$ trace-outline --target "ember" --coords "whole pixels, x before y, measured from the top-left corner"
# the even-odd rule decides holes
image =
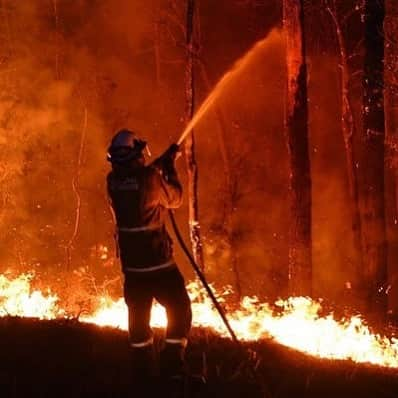
[[[230,322],[239,338],[246,341],[254,341],[265,338],[272,338],[284,345],[318,357],[334,359],[350,359],[356,362],[369,363],[381,366],[398,368],[398,339],[372,333],[364,321],[358,316],[354,316],[349,319],[337,319],[331,314],[320,317],[321,304],[309,298],[295,297],[277,301],[274,306],[260,302],[254,297],[245,297],[241,302],[240,308],[229,314]],[[32,275],[23,274],[13,280],[4,275],[0,275],[0,316],[6,315],[52,319],[65,317],[66,312],[56,295],[49,288],[45,293],[31,288]],[[113,300],[109,297],[98,297],[98,306],[91,314],[80,317],[81,322],[92,323],[101,326],[110,326],[127,330],[127,310],[123,299]],[[193,324],[197,327],[208,327],[224,337],[229,336],[221,320],[197,282],[192,282],[187,286],[193,303]],[[163,327],[168,323],[163,307],[155,303],[152,310],[151,324],[155,327]],[[218,294],[220,298],[225,298],[225,294]]]

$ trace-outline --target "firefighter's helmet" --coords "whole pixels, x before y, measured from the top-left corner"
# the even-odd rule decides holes
[[[122,164],[131,161],[135,159],[139,159],[143,155],[143,151],[148,143],[138,138],[132,131],[125,129],[121,130],[114,136],[108,149],[107,160],[113,163]]]

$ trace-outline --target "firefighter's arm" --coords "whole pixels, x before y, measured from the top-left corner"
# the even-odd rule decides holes
[[[179,180],[174,165],[173,170],[169,169],[165,174],[164,170],[161,176],[161,189],[160,200],[162,205],[167,208],[177,208],[181,206],[182,200],[182,186]]]
[[[178,151],[179,147],[177,145],[173,144],[163,155],[154,162],[154,165],[159,173],[160,181],[160,201],[163,206],[167,208],[178,208],[182,202],[182,186],[179,180],[175,166],[175,162],[178,156]]]

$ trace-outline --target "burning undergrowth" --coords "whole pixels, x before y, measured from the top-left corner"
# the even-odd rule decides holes
[[[231,292],[227,289],[217,293],[219,299],[227,309],[232,327],[241,341],[254,342],[265,340],[273,340],[283,345],[316,357],[332,359],[346,359],[359,363],[365,363],[398,369],[398,340],[390,330],[389,336],[374,333],[362,318],[358,315],[340,319],[331,312],[323,311],[321,302],[304,297],[290,297],[285,300],[280,299],[273,304],[260,302],[256,297],[244,297],[239,306],[228,308],[228,296]],[[123,299],[111,297],[103,286],[89,294],[85,291],[81,291],[69,280],[65,291],[75,293],[64,300],[65,292],[58,292],[40,283],[34,287],[34,274],[23,274],[13,277],[2,274],[0,278],[0,315],[46,319],[77,319],[82,322],[119,328],[123,330],[127,330],[127,311]],[[196,281],[187,284],[192,303],[194,327],[207,328],[220,337],[227,337],[228,334],[220,318],[205,293]],[[168,323],[164,309],[156,303],[153,307],[151,322],[152,326],[162,328]]]

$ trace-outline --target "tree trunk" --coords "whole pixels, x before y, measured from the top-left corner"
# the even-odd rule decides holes
[[[362,262],[361,229],[361,225],[359,205],[358,182],[357,170],[355,165],[353,145],[353,139],[356,134],[356,128],[349,94],[350,72],[348,64],[348,60],[345,41],[337,13],[336,0],[332,0],[331,6],[326,7],[332,19],[335,26],[339,50],[340,66],[339,64],[340,74],[341,96],[341,126],[345,146],[346,164],[347,173],[349,188],[351,203],[350,201],[352,227],[356,269],[355,275],[357,279],[353,284],[355,292],[359,289],[361,284],[360,279],[363,267]]]
[[[188,175],[189,225],[192,248],[195,260],[200,268],[204,270],[203,250],[202,246],[199,221],[198,198],[198,168],[195,155],[195,142],[194,131],[190,132],[185,141],[185,153]],[[186,55],[185,86],[185,95],[186,105],[185,114],[186,124],[193,117],[194,111],[194,84],[195,80],[194,71],[194,22],[195,0],[187,0],[186,29]]]
[[[386,204],[386,221],[388,248],[388,261],[389,283],[390,288],[389,297],[390,308],[396,315],[398,312],[398,267],[397,263],[398,255],[398,22],[398,3],[394,0],[386,0],[386,14],[384,26],[385,30],[385,68],[387,68],[385,75],[385,98],[386,140],[387,144],[386,148],[387,166],[386,185],[390,188],[385,191],[387,197]]]
[[[385,64],[387,68],[385,76],[386,76],[385,104],[386,134],[386,140],[388,144],[389,160],[389,166],[394,170],[395,188],[395,211],[398,215],[398,21],[398,3],[394,0],[387,0],[386,5],[386,20],[385,25],[387,41],[385,48]]]
[[[363,130],[359,142],[359,163],[361,183],[360,188],[362,235],[362,243],[364,258],[364,273],[363,271],[365,301],[369,312],[374,315],[385,314],[387,309],[387,251],[384,194],[385,185],[384,180],[385,128],[383,88],[384,63],[384,47],[383,26],[385,11],[384,1],[365,0],[365,52],[363,86],[364,91],[362,112],[363,116]]]
[[[312,252],[311,229],[311,180],[309,150],[308,121],[307,86],[307,70],[305,56],[304,13],[302,0],[283,0],[283,20],[286,38],[287,78],[287,91],[285,120],[290,166],[290,173],[289,177],[291,222],[289,234],[290,239],[288,272],[289,288],[290,294],[299,295],[312,295]]]

